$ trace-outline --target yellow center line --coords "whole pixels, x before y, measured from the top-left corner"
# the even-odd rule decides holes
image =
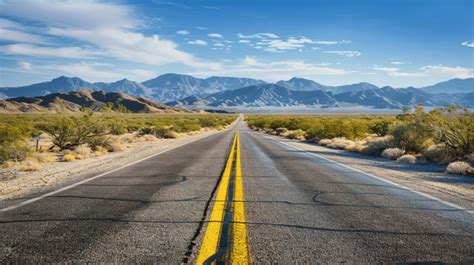
[[[244,197],[240,156],[240,139],[238,131],[236,131],[229,156],[224,170],[210,217],[196,263],[197,264],[204,264],[209,258],[217,253],[224,219],[224,215],[226,210],[229,185],[232,174],[233,164],[235,165],[234,192],[234,196],[232,199],[232,208],[233,214],[232,225],[228,243],[231,260],[227,263],[242,264],[248,264],[250,260],[248,246],[245,219],[244,202]],[[235,164],[233,162],[235,157]]]
[[[245,218],[244,197],[243,182],[241,166],[240,151],[240,136],[237,132],[236,172],[235,177],[235,186],[234,203],[233,226],[233,232],[232,254],[231,259],[233,264],[248,264],[250,260],[247,235],[246,222]]]

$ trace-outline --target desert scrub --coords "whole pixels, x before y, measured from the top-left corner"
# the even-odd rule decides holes
[[[145,114],[113,113],[93,113],[89,110],[82,113],[69,113],[55,114],[51,113],[27,114],[0,114],[0,163],[10,160],[15,161],[23,161],[34,146],[32,135],[39,135],[42,131],[43,136],[47,136],[47,145],[54,152],[60,152],[66,150],[73,150],[79,145],[88,144],[94,151],[97,146],[108,147],[115,144],[109,143],[111,136],[133,133],[153,127],[167,129],[156,133],[162,138],[175,138],[178,133],[187,133],[193,131],[198,131],[203,128],[220,129],[229,125],[236,119],[237,115],[213,114]],[[45,142],[46,138],[40,140],[40,145]]]
[[[34,129],[26,123],[15,124],[0,124],[0,163],[1,163],[7,160],[11,160],[18,161],[23,160],[26,156],[28,152],[28,148],[26,140],[28,136]]]
[[[397,159],[397,162],[402,163],[411,164],[415,164],[417,160],[415,156],[413,155],[407,154],[402,156]]]
[[[66,154],[64,154],[61,160],[64,162],[68,162],[77,160],[76,159],[76,156],[74,154],[70,153]]]
[[[470,175],[474,175],[474,169],[469,163],[462,161],[456,161],[458,162],[453,162],[449,164],[446,170],[447,173],[453,174]]]
[[[382,157],[391,159],[395,160],[402,156],[404,154],[404,150],[397,148],[388,148],[384,150],[381,155]]]

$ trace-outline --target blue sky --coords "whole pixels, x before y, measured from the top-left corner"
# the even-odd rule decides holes
[[[125,78],[137,81],[143,81],[170,72],[206,77],[214,75],[250,77],[273,81],[290,78],[294,76],[308,78],[327,85],[337,85],[363,82],[400,87],[427,85],[453,78],[474,77],[474,1],[448,0],[376,0],[264,1],[229,0],[225,1],[169,1],[165,0],[143,1],[101,1],[97,0],[71,1],[46,0],[39,1],[14,1],[0,0],[0,86],[14,86],[46,81],[61,75],[80,77],[88,81],[113,81]]]

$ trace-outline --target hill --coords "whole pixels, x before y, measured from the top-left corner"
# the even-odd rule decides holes
[[[21,112],[29,112],[33,113],[38,112],[79,112],[87,108],[96,111],[102,111],[107,108],[113,111],[125,111],[135,113],[164,113],[187,112],[192,112],[181,108],[174,108],[161,104],[159,104],[143,98],[139,98],[116,92],[92,91],[84,90],[65,93],[54,93],[43,96],[31,97],[22,97],[12,98],[4,100],[0,100],[0,112],[6,113]]]

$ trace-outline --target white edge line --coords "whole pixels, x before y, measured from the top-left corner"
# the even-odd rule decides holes
[[[269,136],[265,136],[268,138],[278,143],[283,144],[294,149],[298,150],[327,161],[357,172],[376,179],[389,184],[399,187],[417,194],[436,201],[450,207],[458,209],[470,214],[474,214],[474,210],[469,210],[465,208],[460,206],[443,200],[435,197],[431,195],[403,186],[399,184],[374,175],[352,167],[338,162],[319,155],[313,153],[298,147],[291,145]]]
[[[0,212],[6,212],[32,203],[48,197],[67,190],[96,179],[125,168],[144,161],[151,158],[186,145],[205,138],[209,137],[218,133],[217,131],[216,133],[200,137],[185,143],[180,144],[176,146],[138,160],[122,166],[81,181],[59,189],[25,201],[19,203],[2,209],[0,209]],[[232,127],[228,128],[231,129]]]

